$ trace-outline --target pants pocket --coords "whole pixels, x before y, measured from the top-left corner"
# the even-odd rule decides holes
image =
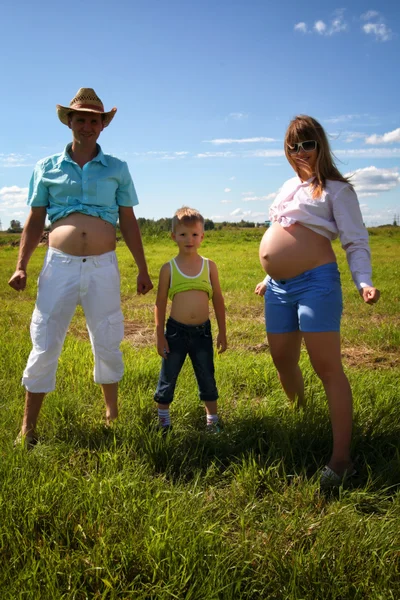
[[[33,313],[31,322],[30,331],[33,346],[37,352],[46,352],[48,345],[48,327],[49,315],[43,314],[35,308]]]

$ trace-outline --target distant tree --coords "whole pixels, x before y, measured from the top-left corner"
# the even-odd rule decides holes
[[[22,232],[22,228],[21,224],[19,220],[11,220],[10,223],[10,227],[8,230],[8,232],[13,233],[18,233]]]
[[[204,228],[206,231],[209,230],[213,230],[215,227],[215,225],[213,221],[209,219],[205,219]]]

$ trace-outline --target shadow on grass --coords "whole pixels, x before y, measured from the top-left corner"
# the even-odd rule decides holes
[[[296,477],[312,478],[319,469],[328,461],[331,449],[331,432],[328,416],[317,408],[311,408],[305,412],[283,411],[281,415],[258,416],[249,415],[228,423],[220,434],[209,434],[205,427],[203,413],[187,415],[184,422],[177,420],[172,431],[165,436],[156,427],[153,411],[143,411],[137,420],[129,423],[121,422],[110,428],[97,424],[74,423],[73,419],[57,431],[54,442],[64,444],[72,451],[87,450],[89,454],[118,453],[122,460],[139,461],[144,464],[156,475],[162,474],[173,481],[188,482],[199,475],[217,479],[229,469],[249,459],[255,460],[260,469],[268,468],[272,465],[279,465],[279,471],[283,481],[289,483]],[[390,432],[375,437],[370,433],[364,434],[361,428],[355,428],[353,448],[358,476],[351,485],[358,486],[368,485],[370,491],[386,488],[394,494],[400,483],[400,466],[399,451],[400,427],[394,426]]]

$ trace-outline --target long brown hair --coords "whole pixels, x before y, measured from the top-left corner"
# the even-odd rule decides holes
[[[288,147],[302,141],[313,140],[317,141],[317,159],[315,167],[315,179],[313,183],[313,199],[320,197],[325,187],[326,180],[336,180],[351,184],[349,180],[341,174],[336,166],[326,133],[320,123],[310,116],[304,115],[298,115],[290,122],[285,135],[284,146],[285,154],[289,162],[295,171],[298,172],[292,157],[288,152]]]

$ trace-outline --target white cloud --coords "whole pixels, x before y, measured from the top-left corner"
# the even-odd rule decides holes
[[[227,204],[232,203],[232,200],[231,200],[223,199],[225,200],[221,200],[222,205],[223,204]]]
[[[21,188],[17,186],[11,186],[9,187],[4,187],[0,189],[0,209],[4,211],[6,209],[11,209],[26,208],[26,204],[28,193],[28,188]]]
[[[381,168],[381,169],[374,166],[371,166],[346,174],[346,176],[351,176],[351,181],[360,197],[367,197],[392,190],[400,185],[400,172],[398,167],[389,169]]]
[[[235,120],[242,120],[248,118],[248,114],[243,113],[239,112],[233,112],[228,115],[228,118]]]
[[[236,178],[237,177],[233,176],[228,179],[231,181],[232,181],[236,179]]]
[[[332,19],[327,23],[320,19],[316,21],[310,30],[306,22],[299,22],[294,25],[294,31],[300,32],[304,34],[313,32],[319,35],[324,36],[331,36],[338,33],[346,31],[348,28],[348,26],[344,19],[344,9],[338,9],[334,11]]]
[[[363,14],[362,14],[360,18],[363,20],[368,20],[373,19],[379,17],[379,12],[372,10],[370,10]]]
[[[285,155],[283,150],[259,150],[257,151],[250,151],[246,153],[246,156],[249,156],[259,158],[281,157]]]
[[[388,41],[393,38],[393,33],[391,29],[386,25],[385,19],[378,11],[370,10],[360,16],[361,21],[369,21],[363,25],[362,24],[362,29],[366,35],[373,35],[377,41],[384,42]]]
[[[225,187],[224,192],[227,193],[231,192],[231,189],[230,188],[226,188]]]
[[[303,33],[307,33],[308,30],[307,25],[305,22],[300,22],[296,24],[295,23],[294,29],[295,31],[299,31]]]
[[[147,151],[145,152],[137,152],[131,153],[135,156],[141,157],[145,157],[158,158],[162,160],[174,160],[186,158],[190,153],[186,151]]]
[[[373,144],[388,143],[400,143],[400,128],[398,128],[382,135],[377,135],[375,134],[370,136],[365,139],[365,143],[375,145]]]
[[[223,139],[203,140],[203,142],[211,143],[215,145],[234,144],[260,143],[261,142],[273,142],[278,141],[272,138],[264,137],[255,137],[251,138],[245,138],[237,139],[227,138]]]
[[[263,201],[270,201],[274,200],[277,195],[277,192],[274,192],[264,196],[246,196],[243,198],[243,202]]]
[[[10,168],[23,167],[29,167],[34,165],[31,155],[24,155],[12,153],[8,154],[4,154],[0,153],[0,167]]]
[[[322,35],[326,33],[327,27],[325,23],[321,20],[319,20],[315,22],[314,26],[314,30],[318,33]]]
[[[363,139],[365,138],[365,134],[360,132],[354,132],[348,131],[350,132],[344,132],[341,134],[337,134],[345,137],[344,142],[347,143],[351,143],[359,139]]]
[[[364,32],[368,35],[368,34],[375,35],[375,40],[383,42],[388,41],[393,38],[393,33],[391,29],[387,27],[384,23],[366,23],[362,28]]]
[[[235,209],[233,212],[230,213],[231,216],[236,216],[240,214],[241,212],[242,214],[242,209],[240,208]]]
[[[360,115],[362,114],[347,114],[343,115],[340,115],[332,117],[323,120],[327,123],[331,123],[335,124],[345,122],[346,122],[353,120],[368,117],[370,116],[366,114]]]
[[[195,158],[227,158],[236,156],[235,154],[229,151],[225,151],[227,152],[212,152],[198,153]]]
[[[267,216],[267,212],[257,212],[249,210],[244,210],[240,208],[238,208],[231,212],[229,216],[235,220],[239,219],[243,220],[258,219],[265,220]]]
[[[361,148],[359,149],[339,149],[334,151],[334,154],[337,156],[354,157],[365,158],[374,158],[378,159],[387,158],[400,158],[400,148]]]
[[[344,21],[341,15],[337,17],[336,18],[335,17],[331,23],[330,31],[329,29],[328,35],[333,35],[333,34],[342,32],[347,30],[347,25]]]

